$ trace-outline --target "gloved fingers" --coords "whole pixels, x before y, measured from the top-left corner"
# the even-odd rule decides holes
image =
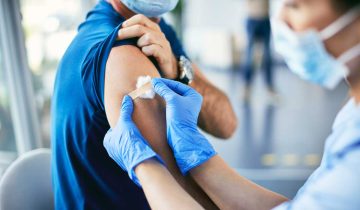
[[[152,84],[155,92],[163,98],[164,98],[166,102],[169,102],[175,97],[179,95],[171,89],[164,83],[163,84],[162,79],[155,78],[153,79],[152,80]]]
[[[197,92],[192,89],[192,88],[187,85],[181,83],[177,81],[161,78],[154,78],[153,81],[154,81],[153,84],[155,83],[161,82],[165,84],[166,86],[176,93],[182,96],[186,96],[189,92]]]
[[[106,149],[107,150],[110,145],[111,137],[112,129],[110,129],[106,134],[103,141],[103,145]]]
[[[122,120],[127,121],[132,121],[133,106],[133,102],[130,96],[126,95],[125,95],[122,102],[121,112],[121,116],[120,116]]]

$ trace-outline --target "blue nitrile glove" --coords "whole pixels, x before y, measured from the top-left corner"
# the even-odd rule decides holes
[[[178,166],[183,174],[207,161],[212,157],[217,154],[210,143],[208,141],[199,131],[197,127],[197,122],[202,103],[202,96],[190,87],[181,83],[175,81],[164,79],[154,78],[152,82],[155,92],[165,99],[166,103],[167,136],[168,142],[174,153],[174,156]]]
[[[135,124],[132,119],[133,107],[133,103],[131,97],[125,96],[123,99],[120,117],[115,127],[109,130],[104,138],[104,142],[103,143],[110,157],[124,170],[128,172],[129,176],[137,185],[141,187],[139,182],[134,171],[135,167],[142,162],[146,160],[154,157],[158,159],[162,164],[163,162],[161,159],[151,148],[140,132]]]

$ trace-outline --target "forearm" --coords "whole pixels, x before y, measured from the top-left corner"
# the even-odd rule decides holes
[[[197,90],[203,97],[203,103],[198,122],[200,128],[209,133],[217,137],[224,138],[229,138],[234,132],[237,126],[237,119],[230,102],[227,96],[220,90],[211,84],[194,64],[195,73],[195,77],[194,81],[189,85]]]
[[[184,209],[194,210],[197,209],[204,209],[184,190],[180,186],[171,175],[167,169],[157,161],[153,159],[150,159],[140,164],[135,168],[135,172],[142,186],[145,193],[147,199],[152,209],[163,210],[172,209],[176,210],[177,209],[181,210]]]
[[[220,156],[215,156],[205,163],[194,169],[190,172],[194,179],[217,205],[221,209],[255,209],[262,210],[260,209],[268,210],[288,200],[284,197],[261,187],[239,175],[224,162]]]

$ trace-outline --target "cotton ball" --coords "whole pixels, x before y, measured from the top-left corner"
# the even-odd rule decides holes
[[[150,82],[151,82],[151,77],[147,75],[148,76],[142,76],[138,77],[136,87],[137,89]],[[153,88],[151,85],[151,88],[147,89],[143,94],[139,96],[139,98],[148,99],[153,99],[155,97],[155,93]]]

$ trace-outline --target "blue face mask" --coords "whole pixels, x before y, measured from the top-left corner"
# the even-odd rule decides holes
[[[327,27],[323,30],[319,32],[315,30],[309,30],[301,33],[297,33],[291,30],[288,25],[280,20],[275,18],[271,20],[272,26],[274,46],[276,51],[283,56],[290,70],[305,80],[315,83],[330,89],[335,88],[341,81],[345,77],[349,74],[349,69],[345,64],[360,55],[360,43],[346,52],[338,58],[335,58],[328,53],[323,43],[323,41],[332,37],[354,21],[359,15],[360,11],[360,7],[357,7],[346,14]]]
[[[129,9],[138,14],[142,14],[148,17],[158,17],[174,9],[176,6],[179,0],[121,0],[123,4],[125,4]]]

